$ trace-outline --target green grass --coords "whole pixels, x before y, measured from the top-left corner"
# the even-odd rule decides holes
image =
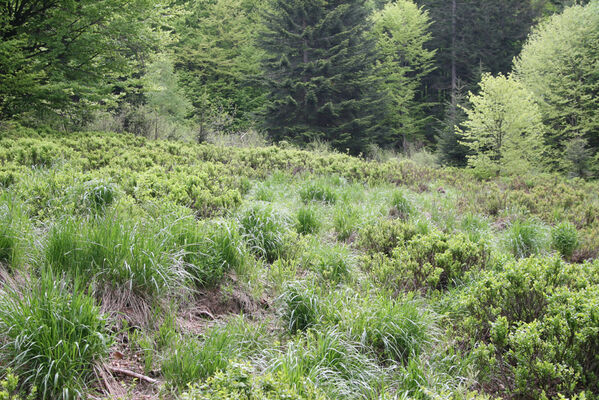
[[[243,236],[247,244],[249,250],[259,257],[271,262],[281,255],[284,250],[291,227],[292,223],[290,218],[286,213],[267,203],[257,203],[248,207],[241,212],[238,217]]]
[[[146,384],[126,387],[132,399],[145,390],[175,398],[242,398],[476,400],[513,397],[596,398],[597,311],[598,297],[599,208],[598,183],[546,175],[478,180],[465,170],[426,167],[408,160],[368,161],[332,152],[305,152],[292,148],[234,148],[147,140],[126,134],[39,134],[28,130],[0,136],[0,381],[12,367],[24,398],[34,384],[46,398],[106,397],[90,371],[106,357],[112,331],[125,353],[138,357],[132,368],[165,383],[164,389]]]
[[[65,218],[55,222],[48,234],[43,261],[59,274],[64,273],[86,279],[97,284],[97,290],[102,291],[116,287],[130,291],[140,296],[149,298],[177,290],[184,284],[188,276],[181,263],[177,261],[171,252],[172,248],[156,228],[156,221],[138,220],[114,212],[104,215],[79,219],[75,218]]]
[[[94,376],[93,370],[94,364],[107,356],[111,340],[105,326],[106,322],[93,300],[85,294],[85,286],[78,284],[71,286],[57,276],[44,272],[39,279],[29,287],[17,289],[5,287],[0,293],[0,340],[3,344],[0,349],[1,371],[5,368],[11,368],[21,379],[21,384],[28,388],[36,387],[39,397],[43,399],[75,399],[84,396],[90,389]]]

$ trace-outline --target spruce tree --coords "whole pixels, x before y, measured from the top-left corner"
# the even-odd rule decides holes
[[[364,0],[273,0],[270,10],[265,13],[265,29],[262,33],[260,43],[267,55],[263,63],[266,85],[269,92],[269,101],[265,111],[265,128],[275,141],[287,140],[300,144],[316,140],[328,141],[336,148],[357,153],[363,150],[367,144],[381,141],[384,95],[377,95],[378,82],[374,69],[376,54],[376,47],[371,36],[367,34],[370,24],[368,20],[369,10]]]

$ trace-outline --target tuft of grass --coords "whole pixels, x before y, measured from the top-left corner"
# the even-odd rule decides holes
[[[504,240],[507,248],[515,257],[521,258],[525,258],[538,253],[545,247],[545,233],[543,227],[534,221],[528,220],[516,219],[508,229]]]
[[[291,222],[289,217],[270,204],[259,203],[251,206],[242,211],[238,218],[241,230],[250,250],[256,255],[264,259],[269,262],[273,261],[281,255],[284,249],[290,229]]]
[[[322,302],[314,286],[309,285],[305,282],[297,281],[288,283],[285,288],[279,299],[282,305],[281,316],[286,325],[287,330],[292,333],[299,331],[303,331],[310,327],[317,325],[322,320],[324,311]]]
[[[170,228],[176,247],[182,250],[182,258],[186,265],[189,273],[199,287],[212,286],[220,282],[226,273],[233,270],[240,273],[245,263],[245,247],[236,224],[232,222],[215,222],[200,224],[192,217],[188,217],[179,220]]]
[[[17,269],[25,260],[27,245],[27,238],[30,228],[23,206],[10,194],[4,193],[0,195],[0,263],[6,264],[11,269]]]
[[[76,282],[71,288],[67,283],[48,272],[43,272],[38,282],[23,290],[5,289],[0,293],[0,340],[3,344],[0,350],[0,362],[2,366],[12,368],[23,380],[21,384],[28,388],[36,387],[40,398],[68,400],[84,397],[93,379],[93,365],[107,355],[111,339],[105,328],[106,321],[93,300],[85,294],[85,288]]]
[[[409,360],[419,357],[433,340],[435,330],[433,314],[424,308],[422,304],[410,297],[394,299],[386,295],[364,296],[355,295],[344,301],[343,307],[337,307],[340,325],[348,332],[348,336],[358,341],[372,350],[382,362],[398,362],[405,363]]]
[[[104,210],[107,207],[113,204],[117,196],[117,186],[111,183],[100,180],[93,180],[86,182],[83,186],[83,192],[81,198],[81,200],[85,207],[96,212]]]
[[[414,210],[412,205],[405,195],[402,191],[394,191],[392,195],[391,201],[392,211],[394,213],[401,219],[407,220],[413,214]]]
[[[303,206],[298,209],[296,216],[296,229],[299,234],[307,235],[317,233],[320,229],[322,225],[315,207],[309,206]]]
[[[299,192],[301,200],[305,203],[316,201],[322,202],[328,204],[335,204],[338,199],[338,195],[334,188],[327,182],[322,179],[311,181],[305,184],[301,187]]]
[[[292,386],[302,388],[305,381],[313,382],[332,398],[354,399],[379,398],[385,385],[386,374],[384,369],[366,355],[362,346],[358,342],[350,340],[340,331],[334,328],[325,328],[321,330],[310,330],[304,334],[298,335],[293,341],[289,342],[285,351],[270,362],[267,371],[279,373],[285,381],[290,382]]]
[[[354,264],[352,255],[347,246],[336,244],[331,246],[326,246],[320,245],[307,254],[309,258],[308,262],[311,269],[316,271],[326,282],[339,283],[351,276],[352,269]]]
[[[100,291],[110,286],[118,286],[144,297],[153,297],[181,287],[189,277],[188,273],[176,263],[167,242],[157,229],[155,222],[142,220],[137,221],[129,216],[112,213],[102,216],[96,216],[84,219],[64,219],[56,222],[48,234],[44,257],[45,263],[58,273],[65,273],[75,276],[80,276],[97,285]]]
[[[239,316],[231,320],[226,325],[217,325],[211,328],[203,335],[203,339],[199,340],[192,337],[182,337],[176,341],[167,358],[163,361],[162,372],[166,380],[171,386],[182,389],[195,382],[205,380],[213,375],[218,371],[224,371],[232,360],[250,356],[265,348],[269,337],[263,325],[252,324],[243,317]]]
[[[551,231],[551,242],[552,248],[560,253],[564,257],[567,259],[571,258],[579,243],[577,230],[571,223],[563,222],[556,226]]]
[[[350,205],[344,204],[336,207],[334,213],[333,220],[333,224],[339,240],[345,241],[351,237],[358,229],[360,222],[360,211],[355,207]]]

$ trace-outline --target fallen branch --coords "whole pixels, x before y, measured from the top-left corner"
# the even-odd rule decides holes
[[[144,381],[151,384],[155,384],[158,383],[158,380],[149,377],[129,370],[121,368],[116,367],[108,366],[108,368],[111,372],[139,379],[140,381]]]

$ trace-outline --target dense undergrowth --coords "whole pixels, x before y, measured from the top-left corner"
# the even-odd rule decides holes
[[[233,148],[147,140],[129,135],[81,133],[65,135],[12,127],[0,136],[0,330],[0,396],[70,399],[87,395],[136,398],[139,393],[156,397],[192,399],[516,399],[599,399],[599,184],[550,175],[476,180],[467,170],[426,168],[408,160],[379,163],[343,155],[276,148]],[[159,380],[156,384],[123,382],[122,392],[105,384],[112,367],[126,362],[127,368]]]

